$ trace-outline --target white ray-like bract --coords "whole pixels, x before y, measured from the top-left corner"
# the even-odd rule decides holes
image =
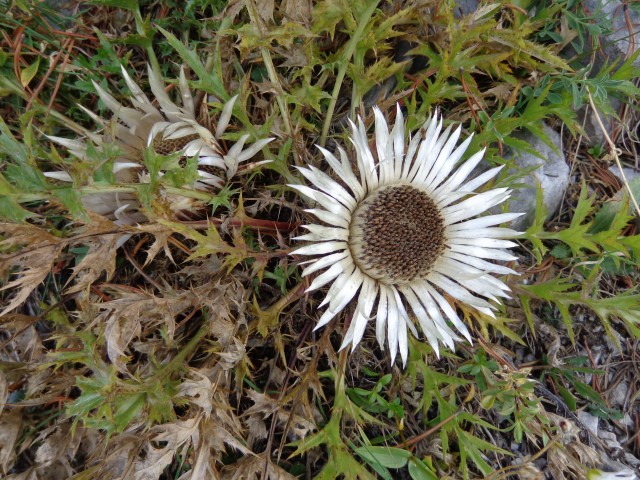
[[[302,276],[317,273],[307,291],[329,286],[326,296],[320,306],[326,307],[315,328],[325,326],[350,303],[355,302],[355,310],[341,347],[359,345],[369,321],[376,321],[376,338],[383,349],[387,343],[392,361],[399,352],[404,365],[408,357],[408,329],[417,337],[416,323],[437,355],[441,343],[450,348],[463,337],[471,342],[471,334],[447,298],[467,304],[483,314],[494,316],[495,302],[508,297],[509,287],[494,275],[516,274],[513,270],[494,261],[511,261],[517,259],[507,251],[516,244],[508,240],[519,233],[499,225],[517,218],[519,213],[505,213],[476,217],[509,198],[510,190],[503,188],[493,188],[480,193],[475,192],[497,175],[502,167],[494,168],[470,180],[466,178],[483,158],[484,150],[460,162],[470,143],[471,136],[457,146],[461,129],[442,131],[442,120],[436,115],[406,143],[404,119],[398,105],[395,126],[390,130],[381,111],[375,107],[375,150],[370,149],[365,124],[359,117],[357,124],[351,123],[351,140],[354,148],[357,173],[353,170],[348,154],[340,147],[338,157],[325,149],[319,148],[338,181],[314,166],[298,169],[315,188],[302,185],[289,185],[316,203],[315,208],[306,210],[324,223],[303,226],[309,233],[295,238],[308,244],[293,250],[292,255],[310,255],[318,258],[307,263]]]
[[[629,469],[621,470],[622,471],[606,472],[601,470],[593,469],[587,473],[587,480],[635,480],[639,479],[633,471]]]

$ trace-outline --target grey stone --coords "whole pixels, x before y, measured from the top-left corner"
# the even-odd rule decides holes
[[[589,145],[605,144],[606,138],[597,119],[598,115],[607,134],[611,138],[617,122],[620,122],[615,117],[606,113],[598,108],[597,115],[588,103],[578,111],[578,119],[580,123],[584,125],[584,129],[586,133],[586,140]],[[609,96],[607,100],[612,111],[619,112],[622,103],[616,98]]]
[[[455,0],[454,16],[457,18],[460,18],[474,12],[478,9],[479,4],[479,0]]]
[[[628,181],[634,180],[636,178],[640,177],[640,171],[633,168],[627,167],[623,167],[622,169],[627,180]],[[620,171],[616,165],[611,165],[608,170],[617,178],[622,181],[623,179]]]
[[[625,452],[624,456],[625,462],[635,468],[639,468],[640,466],[640,459],[639,459],[629,452]]]
[[[599,432],[598,437],[605,442],[605,444],[609,446],[611,448],[620,448],[620,444],[615,433],[603,430]]]
[[[629,388],[628,382],[620,381],[609,394],[608,398],[612,407],[622,408],[625,404]]]
[[[591,15],[601,19],[600,24],[611,24],[611,32],[600,39],[607,61],[610,64],[616,61],[622,62],[637,50],[640,45],[640,31],[634,27],[640,23],[640,16],[636,10],[628,7],[628,2],[617,0],[585,0],[583,3],[584,7]],[[634,66],[640,67],[640,57],[635,59]]]
[[[532,224],[535,216],[537,185],[542,188],[544,203],[547,210],[547,219],[554,215],[560,205],[565,191],[569,183],[569,176],[570,170],[563,155],[560,135],[545,124],[544,131],[554,146],[555,150],[541,140],[529,132],[519,135],[520,139],[525,141],[541,156],[537,156],[525,151],[511,151],[505,156],[514,162],[518,170],[528,170],[534,167],[538,167],[518,180],[520,187],[515,190],[509,203],[509,211],[514,212],[521,212],[525,214],[512,222],[512,227],[517,230],[524,230]]]
[[[623,419],[619,422],[623,425],[630,428],[634,428],[635,427],[635,423],[633,418],[627,413],[625,413]]]
[[[578,411],[577,416],[587,429],[588,428],[594,435],[598,435],[599,423],[599,418],[585,411]]]

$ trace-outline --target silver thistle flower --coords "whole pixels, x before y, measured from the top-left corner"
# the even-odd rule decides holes
[[[508,296],[509,287],[491,274],[513,274],[513,270],[492,261],[510,261],[516,258],[505,250],[517,245],[505,239],[519,234],[511,229],[495,226],[514,219],[521,214],[507,213],[473,218],[509,198],[510,190],[498,187],[478,194],[476,190],[496,176],[502,167],[494,168],[466,182],[467,177],[483,157],[484,149],[458,165],[470,142],[471,136],[456,148],[461,130],[450,133],[451,126],[442,133],[442,120],[435,116],[406,145],[404,120],[398,105],[395,127],[390,131],[381,111],[375,107],[375,153],[369,148],[365,125],[359,117],[357,126],[351,122],[351,140],[354,146],[359,179],[354,172],[346,152],[339,148],[340,160],[324,148],[319,148],[330,167],[343,184],[313,166],[298,169],[316,188],[300,185],[289,185],[318,204],[318,208],[306,210],[327,225],[313,224],[304,226],[310,233],[295,238],[310,243],[293,251],[293,255],[321,256],[304,268],[303,277],[324,269],[313,281],[308,292],[332,283],[321,305],[328,307],[319,319],[316,329],[324,326],[357,297],[357,306],[341,347],[356,346],[362,339],[367,323],[375,317],[377,340],[383,349],[387,341],[392,362],[398,351],[405,365],[408,354],[407,328],[418,338],[418,333],[405,305],[409,306],[430,345],[439,356],[439,341],[453,349],[459,333],[471,342],[470,333],[443,293],[469,305],[484,314],[493,316],[494,307],[488,300],[495,301]]]
[[[274,138],[261,139],[245,148],[249,135],[244,135],[225,153],[218,141],[228,126],[237,95],[226,102],[217,124],[215,134],[197,122],[195,111],[195,105],[182,68],[178,83],[180,92],[181,106],[176,105],[164,90],[164,84],[159,76],[152,68],[148,67],[149,84],[158,106],[157,108],[122,66],[122,74],[131,93],[129,100],[132,107],[123,105],[95,82],[92,82],[101,100],[115,114],[111,120],[105,120],[81,105],[81,107],[103,130],[102,134],[87,132],[87,136],[97,147],[109,143],[115,144],[122,154],[113,163],[113,172],[117,181],[123,183],[145,181],[142,158],[144,149],[151,146],[157,154],[167,155],[180,152],[187,157],[197,157],[199,179],[193,187],[200,188],[210,187],[219,188],[224,184],[224,177],[229,178],[235,174],[240,163],[249,160]],[[85,207],[97,213],[119,212],[118,221],[125,218],[125,212],[135,210],[135,198],[131,195],[125,198],[120,194],[104,194],[90,195],[83,200]],[[68,139],[49,135],[51,140],[67,148],[72,155],[81,159],[86,158],[88,145],[85,139]],[[70,182],[72,177],[64,171],[44,172],[47,177]],[[129,223],[133,217],[129,215],[124,223]]]

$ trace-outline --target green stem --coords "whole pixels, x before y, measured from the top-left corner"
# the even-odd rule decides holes
[[[120,185],[105,185],[103,186],[95,185],[74,188],[83,196],[88,196],[96,194],[109,193],[138,193],[138,186]],[[50,200],[55,194],[56,188],[49,190],[44,190],[40,192],[30,192],[28,193],[14,192],[11,195],[13,199],[20,203],[34,202],[39,201]],[[169,194],[196,199],[207,202],[212,199],[212,195],[206,192],[184,188],[168,186],[161,187]],[[62,187],[59,189],[71,188],[71,184],[67,187]]]
[[[14,192],[11,193],[11,198],[19,203],[26,203],[49,200],[54,196],[57,190],[62,190],[66,188],[73,188],[70,183],[69,186],[56,189],[45,190],[38,192],[28,192],[30,193]],[[126,193],[134,193],[138,191],[135,187],[131,187],[114,185],[108,186],[91,186],[76,188],[82,196],[103,193],[115,192]]]
[[[153,49],[153,43],[151,38],[148,39],[148,44],[146,47],[147,54],[149,58],[149,61],[153,70],[160,73],[162,72],[160,65]],[[137,33],[142,37],[147,38],[147,31],[145,31],[144,24],[139,8],[136,8],[134,12]]]
[[[363,12],[357,22],[358,26],[346,47],[345,53],[340,64],[329,107],[325,119],[319,145],[323,147],[325,146],[330,126],[340,90],[345,76],[348,63],[353,55],[357,46],[366,27],[378,4],[378,0],[372,0]]]
[[[171,375],[175,371],[184,367],[187,357],[192,353],[209,331],[209,326],[205,319],[205,324],[201,326],[194,336],[178,353],[173,359],[159,370],[157,375],[153,380]]]
[[[271,57],[270,53],[266,48],[262,47],[261,49],[261,53],[270,78],[275,87],[278,92],[276,99],[280,110],[283,117],[286,131],[287,134],[291,136],[293,132],[290,116],[283,96],[284,92]]]
[[[293,128],[287,105],[284,98],[284,91],[272,60],[269,50],[265,47],[260,48],[262,57],[270,79],[277,92],[276,99],[281,115],[284,121],[285,132],[290,136],[293,137]],[[261,20],[257,14],[256,7],[253,0],[246,0],[245,3],[250,17],[251,23],[255,25],[261,36],[265,33]],[[298,165],[298,156],[294,147],[294,161]]]

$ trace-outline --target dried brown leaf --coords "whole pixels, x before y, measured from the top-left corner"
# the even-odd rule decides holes
[[[205,479],[217,480],[221,478],[215,466],[216,460],[216,456],[212,455],[210,446],[206,438],[201,440],[195,451],[195,460],[191,471],[182,476],[180,480],[197,480],[207,478]]]
[[[107,355],[114,365],[120,372],[125,371],[128,358],[124,351],[132,340],[139,337],[142,331],[140,323],[137,320],[135,310],[120,314],[116,311],[106,318],[104,335],[106,340]],[[139,302],[138,307],[141,309],[145,302]]]
[[[67,289],[67,293],[73,293],[81,291],[88,287],[96,280],[102,276],[103,272],[106,274],[106,280],[110,279],[115,271],[115,263],[118,241],[122,235],[116,234],[99,234],[87,239],[83,239],[81,243],[90,249],[75,268],[67,284],[68,286],[74,278],[76,284]]]
[[[215,17],[215,20],[220,21],[223,19],[226,19],[230,21],[233,21],[243,9],[245,5],[245,0],[230,0],[227,4],[223,11]]]
[[[301,23],[310,28],[312,21],[312,4],[311,0],[285,0],[281,9],[287,19]]]
[[[34,326],[38,318],[31,316],[19,314],[9,314],[2,317],[3,329],[9,336],[5,343],[4,352],[10,352],[10,357],[5,360],[9,361],[13,361],[17,360],[21,362],[28,363],[40,360],[44,354],[44,349],[39,334]],[[6,373],[13,373],[14,375],[15,371]]]
[[[19,409],[12,409],[4,412],[0,417],[0,468],[3,474],[7,474],[12,465],[15,460],[16,456],[15,450],[22,423],[22,418]]]
[[[45,480],[47,477],[39,476],[35,468],[30,468],[21,473],[9,475],[2,478],[5,480]]]
[[[57,243],[60,239],[50,234],[44,230],[34,225],[26,224],[0,223],[0,233],[4,237],[0,244],[1,251],[8,251],[15,247],[29,246],[32,249]]]
[[[206,439],[212,449],[217,452],[222,452],[226,451],[225,444],[235,449],[244,454],[252,454],[251,450],[244,444],[243,440],[230,432],[225,428],[220,425],[213,418],[205,421],[201,422],[201,436]]]
[[[146,252],[147,256],[143,266],[148,266],[161,250],[163,250],[166,256],[175,264],[175,262],[172,256],[169,248],[168,241],[174,232],[165,226],[151,223],[149,224],[140,225],[136,228],[142,232],[146,232],[152,234],[155,238],[154,242]]]
[[[149,430],[149,439],[154,442],[166,442],[165,449],[176,451],[191,439],[198,439],[198,428],[202,417],[200,415],[183,421],[179,420],[169,423],[155,426]]]
[[[163,449],[156,450],[147,445],[146,455],[139,455],[137,459],[133,462],[131,469],[119,479],[124,480],[132,479],[139,480],[156,480],[160,479],[166,467],[171,464],[174,456],[174,452]]]
[[[216,354],[219,358],[219,365],[224,370],[229,370],[233,368],[245,358],[246,352],[244,343],[234,337],[233,343],[229,344],[224,352],[216,352]]]
[[[503,83],[499,83],[494,87],[486,90],[484,94],[487,96],[494,96],[497,100],[502,101],[507,101],[509,98],[514,88],[509,84],[503,81]]]
[[[246,415],[259,415],[264,420],[276,412],[278,423],[282,426],[286,426],[291,434],[297,438],[305,438],[309,433],[317,428],[313,422],[294,411],[289,410],[283,406],[278,404],[278,400],[253,390],[248,390],[248,395],[255,404],[246,411]],[[293,410],[297,410],[302,407],[300,403],[293,407]]]
[[[586,478],[586,471],[597,464],[600,460],[598,452],[592,448],[582,443],[579,438],[580,429],[573,421],[547,411],[547,416],[553,425],[557,427],[559,438],[558,444],[551,447],[547,454],[547,460],[549,469],[555,479],[564,480],[571,478]]]
[[[1,317],[21,305],[46,277],[51,270],[54,261],[60,253],[62,246],[61,240],[34,226],[22,224],[0,224],[0,234],[5,237],[0,243],[0,250],[12,252],[0,256],[0,275],[4,275],[14,270],[13,274],[19,277],[4,285],[0,291],[9,290],[15,292],[10,302],[0,313]]]
[[[274,4],[274,0],[255,0],[255,8],[261,20],[266,23],[273,23]]]
[[[99,304],[98,308],[102,311],[96,320],[98,324],[105,325],[105,335],[107,343],[107,352],[110,359],[119,370],[124,371],[126,360],[126,350],[133,339],[139,338],[143,328],[160,326],[167,329],[167,339],[172,342],[175,332],[175,317],[198,303],[197,297],[190,291],[175,291],[168,289],[164,293],[168,296],[165,298],[156,296],[152,293],[141,290],[109,285],[107,289],[112,294],[113,300]]]
[[[72,460],[77,452],[82,435],[75,434],[70,433],[69,423],[56,423],[38,433],[36,443],[40,443],[36,451],[35,460],[35,464],[39,471],[46,471],[51,473],[51,465],[56,463],[61,474],[55,477],[51,474],[49,478],[69,478],[73,472],[69,460]]]
[[[252,415],[247,418],[245,422],[248,431],[247,440],[248,445],[253,446],[256,441],[259,440],[266,439],[268,435],[268,431],[267,429],[265,420],[261,416],[257,415]]]
[[[7,380],[6,376],[0,368],[0,417],[2,414],[2,412],[7,402],[8,395]]]
[[[182,382],[178,391],[178,396],[188,397],[191,404],[199,406],[207,417],[212,413],[213,405],[212,406],[214,388],[211,382],[207,376],[199,371],[194,369],[191,369],[188,379]]]
[[[148,436],[143,435],[138,432],[119,434],[111,438],[109,444],[109,449],[106,455],[102,454],[95,459],[100,463],[99,470],[100,476],[82,476],[83,479],[96,478],[115,480],[158,480],[162,475],[164,470],[172,461],[175,453],[173,449],[167,449],[163,448],[157,449],[151,446]]]
[[[262,473],[266,471],[266,478],[269,480],[294,480],[298,477],[293,476],[277,465],[273,463],[267,455],[261,454],[256,456],[246,456],[234,464],[226,467],[222,478],[226,480],[237,480],[256,479],[263,478]]]

